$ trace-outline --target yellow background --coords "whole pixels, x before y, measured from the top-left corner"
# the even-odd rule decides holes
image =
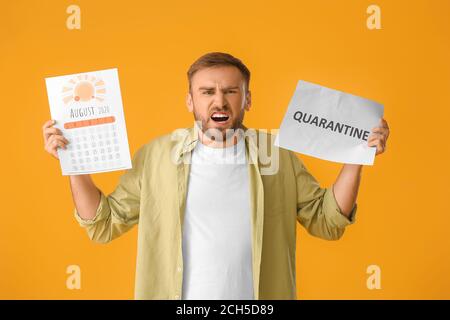
[[[93,244],[71,215],[73,207],[68,178],[61,176],[59,162],[44,151],[41,127],[50,117],[44,77],[118,67],[131,152],[155,137],[192,124],[192,116],[185,108],[186,72],[190,64],[202,54],[212,51],[226,51],[242,59],[252,71],[251,88],[253,96],[252,110],[246,115],[245,125],[255,128],[278,128],[298,80],[303,79],[381,102],[391,129],[387,152],[376,158],[375,167],[364,167],[358,202],[357,224],[349,227],[341,241],[329,242],[311,237],[299,226],[297,257],[298,298],[381,299],[450,298],[449,122],[450,112],[450,1],[375,1],[381,8],[382,30],[368,30],[366,26],[366,9],[373,2],[360,0],[334,1],[247,1],[243,0],[213,1],[200,0],[184,1],[1,1],[0,8],[0,92],[2,151],[1,162],[0,299],[54,299],[133,299],[137,228],[108,245]],[[341,165],[301,155],[307,166],[324,187],[330,185],[337,176]],[[67,290],[66,285],[66,267],[73,264],[81,266],[81,290]],[[94,181],[107,194],[114,189],[122,172],[94,175]],[[72,3],[81,7],[81,30],[66,29],[67,8]],[[381,290],[368,290],[366,268],[373,263],[381,267]]]

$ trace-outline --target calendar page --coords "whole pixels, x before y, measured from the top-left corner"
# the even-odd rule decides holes
[[[127,169],[131,168],[131,162],[122,102],[117,69],[110,69],[99,71],[45,78],[52,120],[56,120],[54,127],[60,129],[69,142],[66,150],[61,148],[57,149],[63,175],[71,175],[88,174]]]

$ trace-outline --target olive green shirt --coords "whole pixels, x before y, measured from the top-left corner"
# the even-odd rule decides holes
[[[135,299],[181,299],[183,278],[182,233],[191,152],[198,141],[198,129],[195,125],[187,129],[179,129],[170,134],[159,137],[141,147],[132,159],[132,168],[123,173],[115,190],[107,196],[102,193],[95,217],[91,220],[82,219],[75,208],[74,215],[81,226],[85,228],[90,239],[100,243],[108,243],[138,224],[138,245],[135,288]],[[322,188],[305,167],[302,161],[291,151],[273,146],[273,135],[263,131],[245,128],[246,155],[248,162],[250,183],[252,256],[254,293],[255,299],[296,299],[296,224],[297,220],[311,235],[328,240],[337,240],[342,236],[347,225],[354,223],[357,207],[355,203],[349,218],[342,214],[336,201],[332,188]],[[277,159],[276,170],[266,170],[272,165],[267,158]]]

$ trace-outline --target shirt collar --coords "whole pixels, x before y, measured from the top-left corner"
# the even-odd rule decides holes
[[[175,151],[177,159],[177,163],[187,154],[189,154],[195,147],[199,141],[199,131],[200,129],[195,122],[192,127],[185,129],[181,132],[181,141]],[[257,141],[258,135],[258,131],[255,129],[249,129],[243,125],[245,144],[247,153],[247,157],[251,157],[250,158],[251,163],[258,163],[258,145]]]

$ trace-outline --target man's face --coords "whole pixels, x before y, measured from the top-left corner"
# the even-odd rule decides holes
[[[245,111],[250,109],[250,92],[246,92],[245,81],[239,69],[233,66],[218,66],[199,70],[193,76],[191,80],[191,91],[187,97],[187,104],[189,111],[194,113],[195,120],[201,122],[202,131],[208,135],[220,136],[225,140],[226,129],[237,129],[242,127]]]

